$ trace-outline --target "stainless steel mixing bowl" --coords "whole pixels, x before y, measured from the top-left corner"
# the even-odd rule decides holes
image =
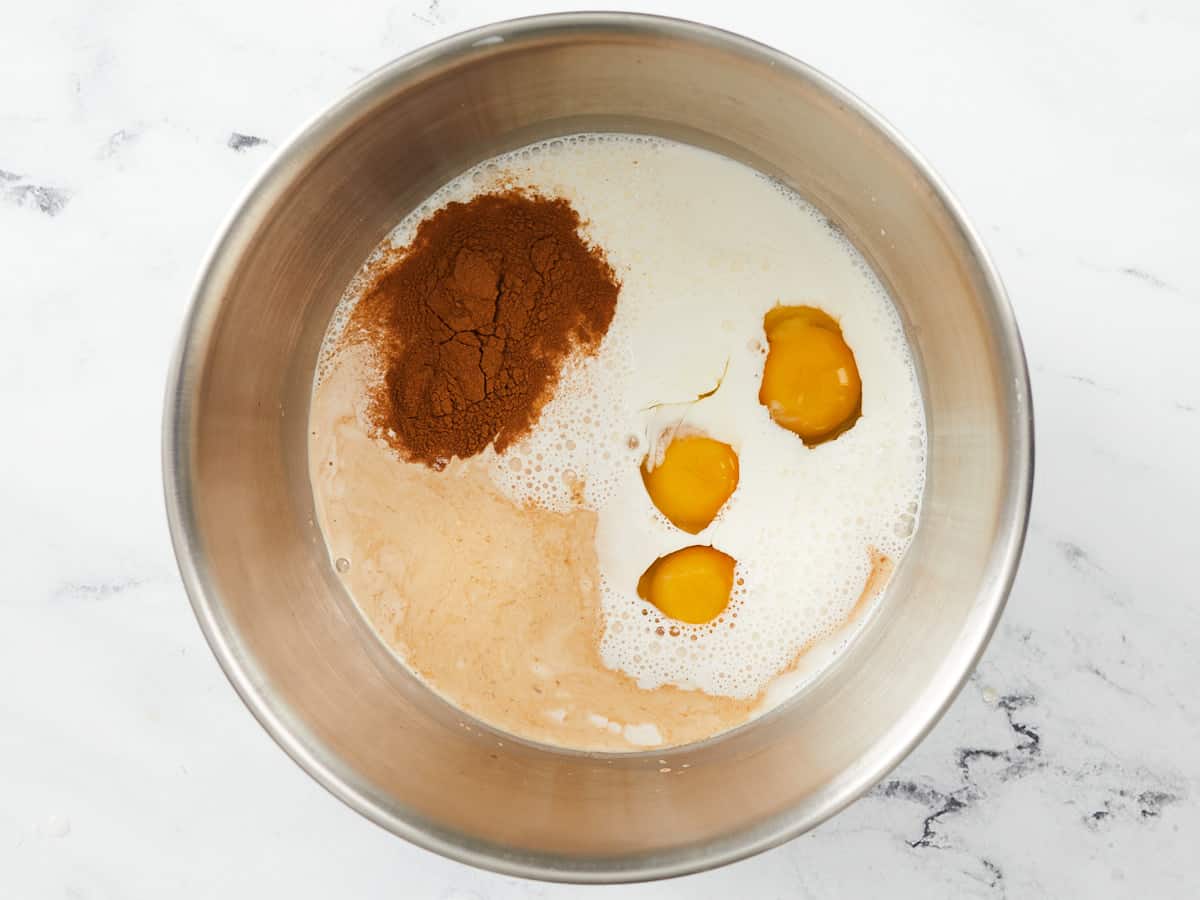
[[[1026,524],[1032,479],[1032,421],[1028,382],[1018,332],[997,275],[959,208],[930,170],[888,125],[842,88],[801,63],[746,39],[686,22],[623,13],[546,16],[485,27],[420,50],[367,77],[282,149],[231,218],[203,270],[169,383],[163,446],[167,508],[182,575],[204,634],[239,695],[282,748],[332,793],[381,826],[418,844],[465,862],[517,875],[584,881],[641,880],[696,871],[752,854],[811,828],[869,789],[928,732],[967,678],[996,624],[1016,569]],[[850,236],[888,286],[901,312],[921,375],[929,432],[928,480],[918,532],[877,616],[825,676],[793,701],[741,729],[701,745],[630,756],[584,755],[523,744],[469,720],[419,684],[383,649],[339,586],[316,525],[306,463],[306,423],[315,358],[328,318],[351,275],[388,230],[440,184],[482,159],[545,137],[583,131],[642,131],[717,150],[797,188]]]

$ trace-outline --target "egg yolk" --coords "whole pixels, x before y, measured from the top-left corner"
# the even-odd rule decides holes
[[[775,422],[798,435],[808,447],[833,438],[850,428],[861,414],[861,381],[853,353],[844,340],[836,320],[817,308],[805,306],[777,306],[764,316],[764,330],[769,344],[758,401],[766,406]]]
[[[707,527],[737,487],[739,476],[738,456],[729,445],[705,436],[690,435],[673,439],[666,448],[663,458],[653,469],[649,468],[649,458],[643,462],[641,469],[644,484],[653,503],[675,526],[694,535]]]
[[[638,594],[670,618],[690,624],[704,624],[717,617],[729,603],[734,579],[735,559],[711,546],[690,546],[659,558],[648,568],[638,581]]]

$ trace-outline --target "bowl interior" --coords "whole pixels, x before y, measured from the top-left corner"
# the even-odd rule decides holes
[[[807,68],[756,44],[686,23],[621,15],[553,17],[495,26],[430,47],[366,79],[285,148],[233,218],[202,277],[170,394],[166,454],[169,506],[180,562],[201,623],[235,686],[282,746],[337,795],[388,829],[458,859],[518,874],[586,880],[632,879],[685,872],[745,855],[814,825],[864,791],[913,746],[957,691],[989,636],[1010,583],[1023,534],[1031,470],[1027,383],[1017,334],[997,280],[955,208],[924,167],[858,102]],[[847,233],[893,293],[919,364],[929,429],[928,481],[919,531],[878,615],[829,672],[795,701],[726,737],[678,750],[618,757],[557,752],[511,740],[465,718],[413,680],[373,636],[337,582],[316,524],[307,473],[306,423],[315,358],[327,320],[352,274],[384,235],[437,186],[484,158],[541,138],[584,131],[641,132],[682,140],[738,159],[793,186]]]

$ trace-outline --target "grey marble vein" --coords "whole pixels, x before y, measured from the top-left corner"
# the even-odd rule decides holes
[[[422,11],[414,11],[412,15],[414,19],[427,25],[439,25],[444,24],[445,18],[442,9],[440,0],[428,0],[428,2]]]
[[[31,182],[26,178],[16,173],[0,170],[0,197],[18,205],[35,209],[49,216],[57,216],[65,209],[71,198],[71,192],[65,189]]]
[[[267,143],[266,139],[261,137],[235,132],[232,131],[227,141],[227,146],[237,152],[242,152],[250,148]]]
[[[108,580],[86,581],[70,581],[60,584],[54,591],[52,596],[56,600],[72,599],[79,598],[93,600],[108,599],[140,588],[150,583],[152,579],[127,577]]]
[[[1107,265],[1087,260],[1082,260],[1083,266],[1098,272],[1115,274],[1124,278],[1138,282],[1147,287],[1157,291],[1182,297],[1187,297],[1187,292],[1176,284],[1170,282],[1144,267],[1139,265]]]
[[[99,150],[98,155],[101,159],[110,159],[119,155],[125,147],[137,140],[140,135],[140,130],[131,127],[119,129],[109,135]]]
[[[1119,273],[1143,282],[1152,287],[1159,289],[1163,289],[1178,293],[1178,289],[1157,276],[1141,268],[1134,266],[1124,266],[1117,269]]]

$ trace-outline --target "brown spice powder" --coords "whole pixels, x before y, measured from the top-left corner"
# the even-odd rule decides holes
[[[493,445],[499,452],[528,431],[551,395],[564,362],[573,351],[594,352],[614,315],[619,285],[600,248],[587,244],[579,233],[580,217],[567,201],[512,189],[450,204],[421,223],[409,248],[383,263],[351,316],[346,339],[371,343],[384,376],[368,407],[372,428],[406,459],[440,469],[453,457],[466,459]]]

